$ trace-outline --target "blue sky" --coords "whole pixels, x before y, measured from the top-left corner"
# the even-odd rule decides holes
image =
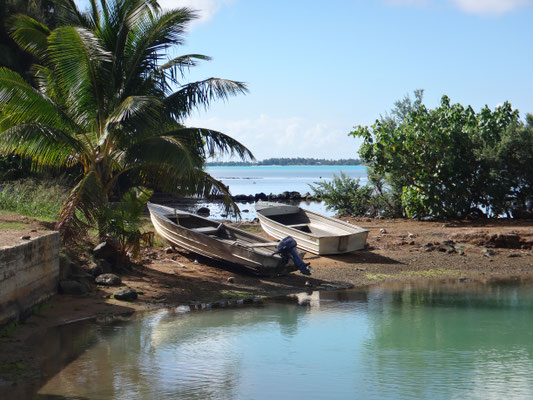
[[[394,101],[419,88],[425,90],[425,105],[435,107],[442,95],[447,94],[452,101],[472,106],[477,110],[486,104],[492,108],[507,100],[524,115],[533,111],[533,22],[533,0],[332,0],[327,2],[310,0],[159,0],[164,7],[188,6],[199,10],[201,18],[191,26],[186,45],[178,53],[200,53],[212,56],[213,60],[194,69],[188,79],[192,81],[213,76],[245,81],[250,89],[249,95],[232,98],[226,103],[214,104],[209,110],[196,113],[186,122],[190,125],[217,129],[234,137],[250,148],[257,158],[302,156],[333,159],[357,157],[358,142],[347,135],[354,125],[369,125],[393,106]]]

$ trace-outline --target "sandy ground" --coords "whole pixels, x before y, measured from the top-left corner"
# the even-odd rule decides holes
[[[449,278],[461,281],[472,280],[486,281],[495,279],[514,277],[521,279],[533,279],[533,221],[502,221],[424,222],[408,220],[342,219],[363,227],[369,230],[367,249],[343,255],[321,257],[309,253],[305,256],[316,272],[309,278],[296,272],[284,277],[272,278],[256,277],[194,254],[178,251],[167,252],[162,248],[149,248],[144,250],[143,261],[130,272],[121,274],[123,284],[136,289],[140,295],[135,302],[124,302],[110,297],[117,288],[95,286],[89,294],[81,297],[60,295],[55,296],[26,321],[0,339],[0,350],[0,391],[4,384],[20,379],[28,373],[12,375],[8,367],[21,362],[32,367],[33,361],[27,339],[38,334],[48,327],[80,319],[144,311],[156,308],[211,303],[215,306],[225,305],[229,301],[275,296],[312,290],[324,290],[366,285],[389,281]],[[5,243],[17,242],[23,234],[38,234],[51,226],[25,218],[23,229],[12,230],[8,229],[0,230],[0,247]],[[4,227],[21,222],[22,217],[0,214],[0,221]],[[241,228],[264,236],[258,223],[242,223]]]

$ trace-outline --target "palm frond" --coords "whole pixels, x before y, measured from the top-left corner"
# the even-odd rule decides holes
[[[69,108],[78,124],[87,127],[95,123],[99,123],[104,114],[103,106],[104,102],[103,95],[104,90],[102,84],[108,77],[100,66],[111,61],[111,54],[101,47],[98,40],[93,33],[85,29],[66,26],[55,29],[49,37],[49,53],[57,78],[58,83],[66,94]]]
[[[23,49],[41,60],[46,53],[47,43],[47,38],[51,31],[44,25],[30,17],[25,15],[17,15],[8,21],[8,25],[10,25],[11,38]]]
[[[0,109],[4,124],[8,121],[12,125],[28,123],[37,123],[61,130],[66,125],[74,126],[72,122],[66,114],[55,104],[47,97],[33,88],[18,74],[6,68],[0,68]]]
[[[185,85],[178,91],[169,96],[165,100],[165,104],[170,112],[179,120],[183,120],[185,117],[189,116],[192,111],[198,108],[202,108],[207,109],[211,102],[218,99],[226,100],[230,96],[247,93],[248,89],[244,83],[224,79],[214,78],[203,80]]]
[[[178,129],[171,132],[166,132],[165,135],[180,138],[195,136],[200,138],[199,142],[203,144],[201,153],[205,157],[213,157],[217,155],[236,155],[244,160],[255,160],[255,158],[250,150],[239,142],[228,135],[222,133],[211,129],[187,127]]]
[[[82,143],[63,131],[55,130],[43,125],[32,123],[34,124],[19,124],[6,130],[0,134],[0,154],[16,154],[32,160],[35,167],[53,167],[58,168],[64,166],[69,167],[77,163],[79,159],[79,155],[85,153]]]
[[[178,72],[182,79],[185,75],[185,71],[189,69],[198,65],[197,60],[209,61],[213,59],[211,57],[199,54],[189,54],[185,55],[179,56],[168,61],[159,67],[153,74],[160,73],[169,70],[170,72],[170,77],[173,82],[177,83]]]

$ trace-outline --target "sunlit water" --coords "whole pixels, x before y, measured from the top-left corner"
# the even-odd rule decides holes
[[[280,194],[286,191],[296,191],[302,194],[309,193],[314,194],[310,186],[320,182],[330,182],[335,175],[339,176],[343,172],[346,176],[359,180],[361,185],[367,184],[367,174],[365,166],[336,166],[322,165],[320,166],[250,166],[228,167],[208,167],[207,170],[211,175],[226,184],[233,195],[254,195],[258,193],[273,194]],[[206,207],[210,209],[210,217],[216,219],[227,219],[226,210],[221,202],[197,201],[193,202],[183,202],[170,205],[189,211],[194,212],[201,207]],[[295,203],[305,209],[328,215],[334,215],[336,211],[328,209],[323,202],[309,202],[304,201]],[[256,216],[253,203],[238,202],[242,220],[253,220]]]
[[[375,287],[368,290],[315,293],[302,304],[281,304],[180,314],[164,310],[134,321],[104,325],[94,324],[84,328],[82,338],[87,344],[84,351],[40,388],[39,395],[89,399],[497,399],[533,399],[533,286],[516,284],[484,286],[470,283],[430,284],[422,286]]]

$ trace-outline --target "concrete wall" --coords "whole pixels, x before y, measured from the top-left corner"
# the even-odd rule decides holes
[[[23,318],[35,305],[47,299],[57,292],[59,273],[59,251],[60,241],[58,232],[51,232],[18,245],[6,248],[0,250],[0,326],[10,320]]]

